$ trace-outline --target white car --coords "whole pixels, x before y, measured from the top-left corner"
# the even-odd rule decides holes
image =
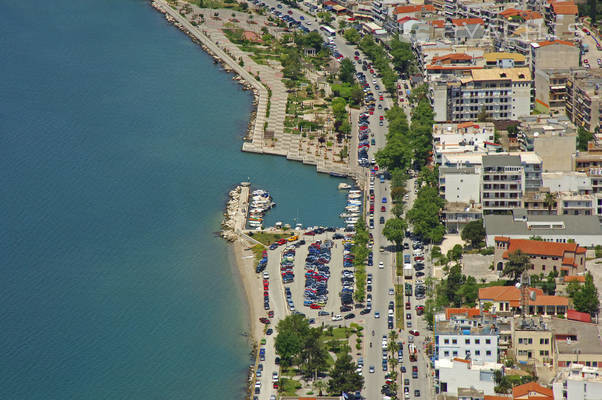
[[[379,312],[375,312],[374,315],[375,319],[376,319],[380,318],[380,314]]]
[[[376,372],[375,371],[375,367],[374,366],[370,366],[369,368],[369,372],[372,373]]]
[[[421,285],[425,283],[424,282],[422,279],[417,279],[415,282],[415,284]]]
[[[394,289],[392,288],[391,287],[388,291],[389,296],[390,295],[394,295],[395,293]]]
[[[341,315],[337,314],[338,315],[334,315],[332,318],[332,321],[341,321],[343,319]]]
[[[266,271],[264,271],[263,274],[263,278],[265,279],[269,279],[269,273]]]
[[[379,263],[379,269],[383,269],[384,267],[384,263],[385,262],[381,261]]]

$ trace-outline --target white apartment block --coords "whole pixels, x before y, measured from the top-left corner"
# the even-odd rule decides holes
[[[494,371],[502,369],[502,364],[494,363],[485,363],[479,364],[468,361],[457,359],[444,359],[435,361],[435,378],[438,382],[439,394],[448,394],[457,396],[459,388],[473,388],[482,392],[486,395],[495,395],[494,389],[495,385],[494,376]]]
[[[475,121],[481,112],[485,111],[489,118],[496,120],[515,120],[530,114],[532,103],[531,91],[532,85],[532,76],[528,68],[492,68],[471,70],[469,75],[464,78],[453,78],[443,81],[437,81],[430,84],[430,96],[435,115],[435,122],[448,122]]]
[[[573,364],[571,367],[564,369],[557,375],[553,384],[554,400],[597,400],[602,399],[602,370],[594,367],[588,367],[581,364]]]

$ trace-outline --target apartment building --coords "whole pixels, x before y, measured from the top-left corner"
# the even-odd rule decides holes
[[[474,122],[466,122],[464,123],[457,123],[437,124],[433,125],[433,133],[432,131],[435,160],[439,165],[441,162],[441,152],[451,147],[459,150],[456,152],[464,152],[485,151],[487,143],[494,143],[494,134],[495,128],[493,123],[485,122],[476,123]]]
[[[567,91],[566,108],[567,115],[576,126],[580,126],[591,132],[595,132],[599,130],[602,125],[602,70],[598,69],[590,70],[579,70],[571,71],[566,84]]]
[[[560,114],[564,115],[566,111],[566,103],[567,93],[566,84],[568,80],[570,69],[564,68],[556,68],[552,69],[537,69],[535,72],[535,109],[541,113]]]
[[[497,14],[497,18],[495,22],[495,27],[499,35],[503,35],[508,36],[516,34],[522,34],[526,31],[539,33],[540,32],[545,32],[546,28],[544,18],[542,14],[536,11],[513,8],[507,8]]]
[[[475,69],[470,71],[470,75],[460,79],[454,78],[445,81],[431,82],[430,87],[430,96],[435,115],[435,122],[451,121],[455,122],[476,120],[481,111],[486,111],[490,119],[499,120],[516,119],[530,114],[531,108],[531,93],[532,81],[531,74],[527,68],[494,68],[490,69]]]
[[[524,170],[519,156],[501,155],[487,155],[483,157],[483,163],[481,181],[481,192],[483,212],[485,215],[496,213],[504,213],[516,208],[522,207],[522,200],[525,189],[525,182]]]
[[[552,0],[544,2],[544,15],[546,24],[548,27],[549,33],[560,39],[573,39],[578,15],[578,9],[574,2],[570,1],[561,1]]]
[[[586,249],[575,243],[561,243],[522,239],[514,239],[507,237],[500,236],[495,238],[494,266],[497,271],[501,271],[509,259],[511,254],[519,250],[529,257],[530,266],[528,270],[530,274],[540,275],[541,274],[547,275],[551,272],[557,272],[560,276],[575,275],[585,272],[585,267]]]
[[[566,243],[573,240],[585,247],[591,247],[602,244],[602,230],[600,222],[597,216],[576,215],[528,215],[526,209],[514,209],[511,215],[496,215],[492,214],[483,216],[484,225],[486,232],[486,242],[488,246],[495,246],[495,236],[504,236],[521,239],[528,239],[534,236],[541,237],[544,241]]]
[[[574,364],[569,367],[561,369],[554,380],[553,385],[554,398],[557,400],[593,400],[602,399],[602,369],[595,367],[589,367],[582,364]]]
[[[544,171],[573,171],[573,159],[576,153],[576,128],[565,115],[561,115],[552,117],[548,115],[537,115],[535,116],[528,116],[520,118],[517,139],[522,151],[533,151],[542,159],[542,167]]]
[[[495,395],[495,372],[502,369],[504,365],[497,363],[478,363],[468,360],[457,358],[452,359],[441,359],[435,361],[435,381],[438,382],[437,393],[457,396],[462,389],[471,388],[482,392],[487,395]]]
[[[550,323],[554,338],[554,359],[557,367],[563,368],[576,364],[582,364],[588,367],[595,367],[602,366],[602,344],[596,324],[566,319],[552,318]]]
[[[504,52],[493,52],[484,54],[483,58],[485,63],[485,68],[506,68],[527,67],[526,57],[523,55],[518,53]]]
[[[496,363],[498,360],[498,349],[497,345],[498,339],[497,331],[492,320],[485,324],[481,323],[477,319],[462,323],[453,320],[453,316],[451,321],[437,321],[435,324],[435,355],[437,360],[451,359],[458,358],[467,360],[469,359],[478,363]]]
[[[441,213],[441,217],[446,227],[447,232],[452,233],[459,233],[464,227],[464,226],[470,222],[478,220],[483,218],[481,203],[475,202],[459,202],[447,201]]]
[[[568,68],[579,67],[580,48],[570,41],[560,40],[545,40],[531,43],[531,53],[530,57],[531,71],[533,73],[537,70],[559,68],[559,60],[562,60],[562,68]]]
[[[544,364],[553,364],[554,351],[553,346],[553,334],[550,328],[550,319],[540,317],[536,318],[530,317],[526,318],[520,317],[516,317],[512,319],[512,341],[513,339],[512,351],[516,359],[520,363],[533,365],[542,367]]]

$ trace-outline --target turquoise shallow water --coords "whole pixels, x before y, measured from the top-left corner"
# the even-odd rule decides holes
[[[336,189],[338,179],[316,175],[315,169],[279,158],[245,154],[239,151],[253,100],[190,41],[141,0],[19,1],[0,0],[0,183],[0,324],[0,399],[234,399],[242,397],[250,349],[242,333],[249,328],[244,299],[235,271],[228,261],[228,244],[215,237],[229,188],[250,177],[255,186],[270,190],[279,205],[268,214],[267,222],[299,220],[306,224],[336,224],[345,199]]]

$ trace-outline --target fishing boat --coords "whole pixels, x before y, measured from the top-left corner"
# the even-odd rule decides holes
[[[351,185],[347,183],[341,183],[338,185],[338,189],[341,190],[346,190],[351,188]]]
[[[348,197],[350,199],[357,199],[361,197],[361,194],[349,194]]]
[[[340,216],[342,218],[355,217],[359,217],[359,213],[341,213]]]
[[[359,206],[349,205],[351,206],[346,206],[345,209],[347,211],[354,212],[358,212],[360,211],[360,207]]]

